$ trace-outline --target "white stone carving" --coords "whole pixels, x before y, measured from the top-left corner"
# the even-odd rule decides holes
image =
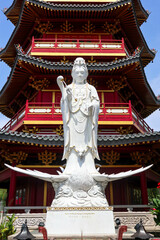
[[[51,113],[51,109],[45,109],[39,108],[37,109],[33,108],[28,110],[30,111],[28,112],[33,113]]]
[[[117,114],[115,113],[119,114],[124,113],[128,113],[128,110],[126,109],[107,109],[106,112],[108,113],[110,113]]]
[[[61,113],[61,109],[55,109],[56,114],[57,113]]]
[[[81,45],[80,43],[80,48],[99,48],[99,44],[88,44],[82,43]]]
[[[116,45],[110,44],[102,44],[102,47],[105,48],[117,49],[118,47],[118,49],[122,47],[121,46],[120,44],[114,44]]]
[[[58,47],[61,48],[74,48],[78,45],[70,43],[69,43],[62,43],[58,44]]]
[[[93,211],[95,210],[89,211],[60,211],[56,210],[58,211],[49,211],[47,212],[46,221],[46,228],[51,230],[50,231],[50,235],[55,237],[56,238],[60,238],[64,236],[69,238],[69,239],[79,237],[84,238],[82,237],[96,238],[104,236],[113,235],[113,239],[115,239],[115,231],[113,217],[113,212],[109,210],[101,211]],[[55,234],[55,230],[56,228],[56,232]]]
[[[40,48],[51,48],[55,46],[55,44],[51,43],[37,43],[36,42],[35,47]]]

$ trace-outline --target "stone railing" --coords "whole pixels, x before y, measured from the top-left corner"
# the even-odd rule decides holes
[[[144,225],[146,230],[151,232],[160,231],[160,226],[156,226],[154,221],[153,216],[150,211],[135,211],[131,211],[132,209],[134,210],[136,205],[123,205],[120,207],[122,207],[128,210],[123,212],[119,211],[118,212],[114,212],[114,219],[115,219],[119,218],[121,222],[121,225],[125,225],[130,229],[134,229],[135,225],[140,222],[140,219],[142,219],[143,225]],[[17,229],[21,228],[22,224],[26,221],[24,220],[27,219],[27,224],[30,230],[31,229],[37,229],[40,222],[45,222],[46,217],[46,213],[30,213],[31,208],[32,209],[36,210],[38,209],[42,210],[42,209],[46,210],[46,207],[21,207],[20,211],[21,210],[23,209],[23,210],[28,213],[16,213],[15,216],[17,218],[15,222],[14,223]],[[146,209],[147,205],[143,206],[144,205],[137,205],[136,208],[141,208],[142,210],[142,206],[146,208],[143,209]],[[6,207],[5,210],[15,209],[15,207]],[[118,209],[119,207],[114,205],[114,209]],[[5,212],[4,216],[4,218],[6,214]],[[10,215],[12,214],[8,214],[6,215]]]

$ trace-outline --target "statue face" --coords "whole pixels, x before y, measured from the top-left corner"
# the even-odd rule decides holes
[[[73,76],[74,79],[76,83],[84,83],[84,81],[86,78],[86,72],[84,68],[85,67],[79,66],[77,66],[74,71]]]
[[[77,58],[74,62],[74,67],[73,65],[72,73],[73,81],[76,83],[82,84],[85,83],[86,80],[88,75],[88,71],[86,66],[85,61],[83,58]]]

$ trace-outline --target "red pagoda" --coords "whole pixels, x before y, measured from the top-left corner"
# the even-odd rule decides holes
[[[152,61],[155,55],[148,47],[140,28],[144,21],[148,18],[148,14],[144,9],[139,0],[101,0],[97,1],[85,0],[58,0],[14,0],[10,8],[5,11],[5,16],[16,26],[6,46],[0,53],[0,58],[11,67],[11,72],[6,83],[0,93],[0,111],[11,120],[0,130],[0,188],[8,188],[7,206],[49,206],[54,196],[54,192],[50,184],[10,170],[4,167],[5,162],[23,168],[34,169],[50,173],[56,173],[60,165],[65,165],[65,161],[61,161],[63,149],[63,125],[60,104],[61,94],[56,82],[57,76],[63,75],[67,84],[71,83],[71,70],[74,59],[78,56],[82,56],[87,63],[89,74],[88,82],[95,86],[98,92],[101,103],[99,118],[98,144],[101,161],[94,160],[101,165],[100,171],[108,173],[115,173],[154,164],[153,168],[144,173],[117,182],[109,183],[106,192],[110,205],[132,205],[139,204],[144,205],[148,204],[147,188],[155,188],[160,180],[159,172],[160,150],[160,133],[154,132],[143,119],[160,107],[160,101],[155,96],[145,76],[144,67]]]

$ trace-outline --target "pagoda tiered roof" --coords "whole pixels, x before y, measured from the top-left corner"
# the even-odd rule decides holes
[[[150,144],[160,143],[160,132],[154,132],[150,133],[136,133],[125,135],[111,135],[113,136],[107,135],[98,135],[98,145],[109,147],[116,147],[121,146],[119,147],[126,146],[133,146],[141,144]],[[55,146],[59,145],[58,146],[64,145],[63,144],[64,139],[63,136],[55,135],[41,135],[29,133],[19,132],[1,132],[0,130],[0,141],[5,142],[5,141],[9,143],[18,144],[26,143],[31,144],[31,145],[36,144],[36,146],[51,146],[51,148],[53,144]],[[158,144],[157,149],[160,155],[160,153],[159,144]]]
[[[64,19],[68,18],[73,19],[77,18],[84,19],[104,19],[106,18],[119,19],[121,23],[122,28],[126,34],[132,46],[132,52],[138,47],[143,48],[142,59],[144,66],[148,64],[154,58],[155,54],[149,49],[145,40],[141,32],[136,14],[136,11],[142,18],[146,19],[144,15],[147,17],[147,14],[141,6],[139,0],[122,0],[114,2],[106,3],[95,3],[97,4],[89,3],[88,4],[82,3],[69,3],[71,4],[63,3],[51,3],[42,1],[32,0],[22,2],[21,10],[20,7],[20,2],[15,1],[11,9],[6,12],[6,15],[11,18],[15,7],[16,14],[18,14],[19,9],[20,9],[19,15],[19,19],[17,23],[16,27],[6,46],[0,53],[0,58],[4,61],[10,66],[13,66],[16,55],[16,51],[14,45],[18,43],[22,45],[31,42],[31,36],[39,33],[35,33],[34,27],[37,23],[37,19],[40,20],[40,19],[44,20],[44,18],[53,20],[56,19]]]
[[[21,9],[21,8],[23,1],[21,0],[14,0],[12,4],[7,10],[5,13],[5,14],[10,21],[15,25],[17,24]],[[140,25],[145,21],[146,21],[149,15],[148,13],[143,7],[140,1],[141,0],[133,0],[133,2],[136,14],[138,24]],[[98,1],[98,3],[102,2],[111,3],[111,4],[117,2],[117,0],[100,0],[102,1]],[[56,0],[43,0],[44,3],[45,2],[50,3],[57,2]],[[76,0],[70,0],[70,2],[79,2]],[[66,0],[62,0],[58,2],[68,2]],[[94,3],[93,1],[89,0],[87,1],[90,2]],[[82,3],[83,1],[83,0],[81,1]],[[86,1],[86,0],[84,1],[85,3]],[[41,2],[43,2],[42,1],[38,1]],[[97,3],[96,1],[95,3]]]
[[[137,152],[137,150],[140,154],[142,150],[145,154],[153,154],[153,156],[142,164],[148,165],[154,162],[153,170],[154,168],[156,171],[159,169],[160,151],[159,144],[160,146],[160,132],[155,132],[151,133],[140,134],[142,133],[123,135],[115,135],[111,136],[103,135],[98,135],[97,141],[99,149],[100,149],[104,152],[109,151],[115,151],[120,153],[124,153],[124,149],[126,149],[125,154],[129,154],[132,152]],[[7,132],[9,133],[0,132],[0,149],[10,149],[10,153],[14,152],[16,155],[16,152],[21,150],[22,148],[24,153],[25,152],[35,153],[44,151],[44,149],[50,151],[59,151],[63,148],[64,140],[63,136],[55,135],[41,135],[28,133],[18,132]],[[125,161],[121,166],[122,167],[126,165]],[[105,163],[101,160],[100,165]],[[132,163],[135,166],[134,160]],[[21,167],[26,167],[24,163],[23,166]],[[110,165],[107,166],[110,167]],[[125,155],[128,156],[130,155]]]
[[[38,58],[29,56],[25,54],[18,50],[16,59],[8,80],[2,89],[0,93],[0,111],[8,117],[13,117],[15,113],[11,109],[11,102],[20,103],[16,110],[17,111],[24,105],[26,100],[32,97],[38,92],[29,85],[29,80],[31,76],[38,76],[53,77],[53,73],[55,77],[61,74],[69,76],[72,67],[72,63],[52,62]],[[127,78],[127,82],[128,88],[132,90],[138,99],[144,106],[144,108],[141,113],[141,117],[146,117],[158,108],[160,107],[160,101],[156,98],[147,81],[142,65],[140,53],[139,54],[110,62],[97,63],[99,62],[92,63],[88,63],[89,76],[92,76],[92,74],[99,74],[103,77],[104,76],[112,77],[115,75],[125,75]],[[123,96],[123,88],[119,93]],[[23,98],[19,98],[22,93]]]

